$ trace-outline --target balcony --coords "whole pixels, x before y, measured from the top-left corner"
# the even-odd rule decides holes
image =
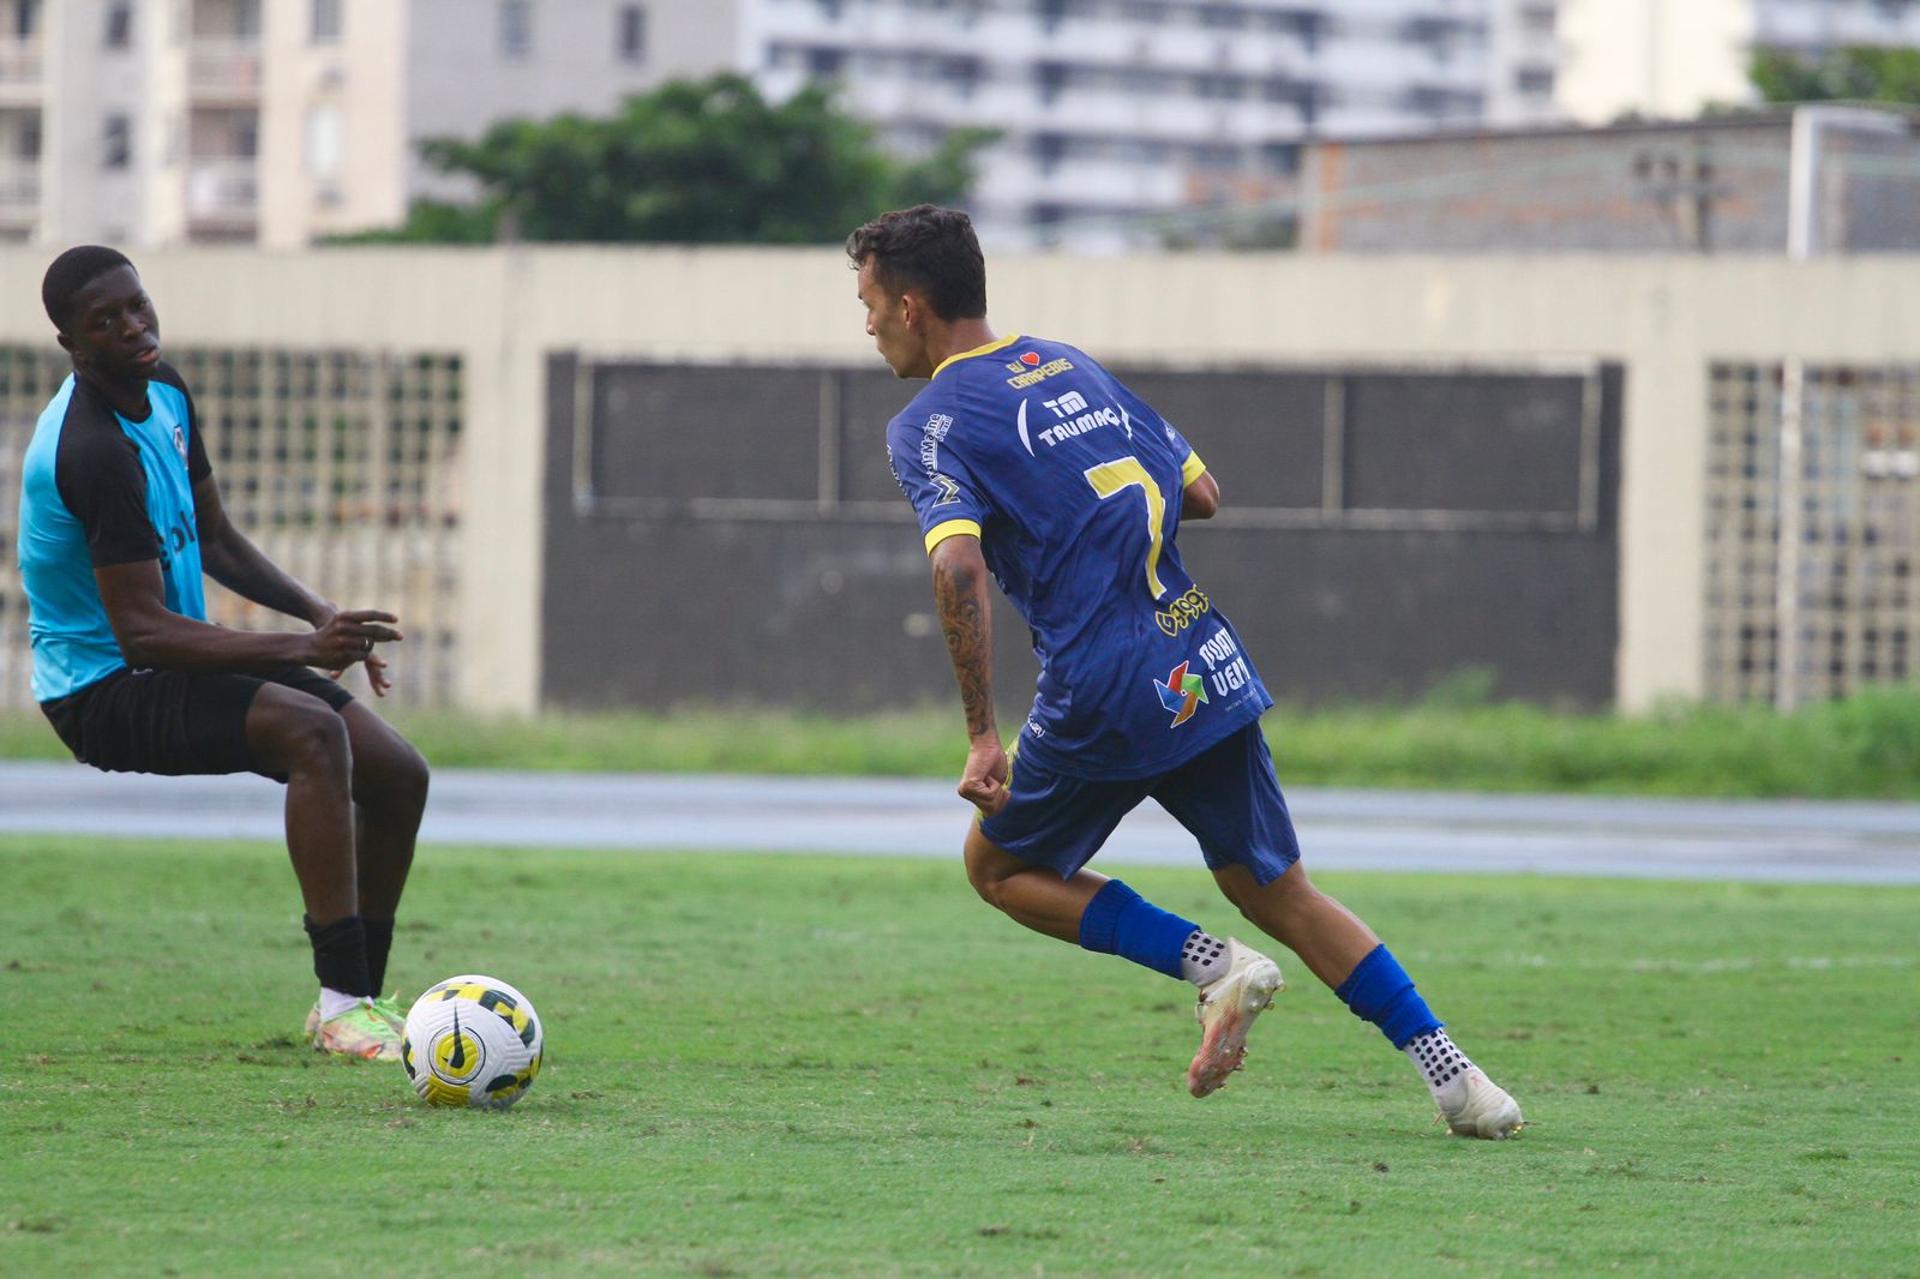
[[[0,103],[39,103],[43,90],[43,43],[38,35],[23,38],[0,35]]]
[[[199,230],[244,230],[256,224],[259,203],[257,162],[252,157],[198,157],[189,162],[186,180],[186,210],[190,227]]]
[[[31,224],[38,220],[40,200],[40,176],[38,163],[33,161],[7,160],[0,162],[0,226],[15,227]]]
[[[217,38],[195,37],[190,48],[188,82],[190,96],[196,104],[254,105],[260,101],[262,77],[262,56],[258,41],[244,38]]]

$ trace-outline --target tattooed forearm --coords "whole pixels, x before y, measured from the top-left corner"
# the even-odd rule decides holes
[[[966,547],[945,553],[946,543],[936,550],[933,575],[936,600],[943,633],[961,693],[970,738],[997,736],[992,697],[992,654],[990,616],[985,567],[975,542]]]

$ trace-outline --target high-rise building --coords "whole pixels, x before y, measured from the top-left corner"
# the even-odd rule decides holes
[[[130,245],[238,241],[292,248],[326,235],[398,223],[413,196],[436,188],[415,154],[419,139],[444,134],[473,135],[503,117],[607,110],[654,79],[647,57],[646,5],[612,0],[0,0],[0,238],[62,243],[97,240]]]
[[[778,98],[815,79],[839,82],[846,105],[904,151],[928,149],[956,127],[993,128],[975,200],[984,232],[1004,247],[1063,241],[1088,246],[1129,242],[1158,212],[1232,195],[1236,183],[1290,171],[1306,138],[1551,119],[1558,80],[1556,0],[729,0],[0,0],[0,238],[142,244],[234,240],[281,246],[399,221],[413,196],[458,192],[419,163],[417,142],[437,135],[475,135],[500,118],[612,110],[623,96],[678,76],[741,71]]]
[[[1210,0],[726,0],[739,18],[739,64],[778,94],[816,77],[836,77],[854,111],[882,125],[898,148],[926,148],[957,126],[997,129],[1001,139],[986,153],[976,203],[984,227],[1003,242],[1124,243],[1157,212],[1231,194],[1239,184],[1293,170],[1302,141],[1322,133],[1360,135],[1501,121],[1520,123],[1548,118],[1553,111],[1556,49],[1553,0]]]
[[[1747,73],[1754,51],[1786,50],[1812,56],[1846,45],[1920,46],[1920,4],[1910,0],[1560,0],[1560,30],[1565,53],[1558,99],[1566,114],[1589,123],[1604,123],[1629,114],[1657,118],[1692,117],[1710,105],[1752,102],[1755,95]]]

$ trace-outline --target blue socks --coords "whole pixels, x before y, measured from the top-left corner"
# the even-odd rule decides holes
[[[1435,1030],[1442,1025],[1416,990],[1413,981],[1384,945],[1379,945],[1366,956],[1335,992],[1355,1015],[1375,1024],[1397,1049],[1403,1049],[1417,1037]]]
[[[1088,951],[1117,955],[1175,978],[1183,978],[1182,956],[1185,943],[1199,928],[1195,924],[1151,904],[1118,879],[1108,881],[1089,902],[1080,922],[1079,944]]]

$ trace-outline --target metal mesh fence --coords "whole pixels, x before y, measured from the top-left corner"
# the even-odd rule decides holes
[[[1706,686],[1709,696],[1721,701],[1766,700],[1787,706],[1911,678],[1920,637],[1920,604],[1912,585],[1920,555],[1920,365],[1861,366],[1724,363],[1712,367],[1708,475]],[[1788,411],[1797,384],[1798,413]]]
[[[464,511],[458,482],[463,412],[463,372],[457,355],[349,350],[194,348],[169,353],[190,389],[229,516],[266,554],[295,576],[347,607],[384,607],[400,615],[408,640],[394,655],[395,701],[413,705],[449,703],[454,694],[460,568],[456,543]],[[67,374],[64,356],[31,348],[0,346],[0,707],[30,706],[28,619],[15,548],[21,459],[40,413]],[[297,629],[302,625],[215,587],[208,592],[212,621],[252,629]]]

